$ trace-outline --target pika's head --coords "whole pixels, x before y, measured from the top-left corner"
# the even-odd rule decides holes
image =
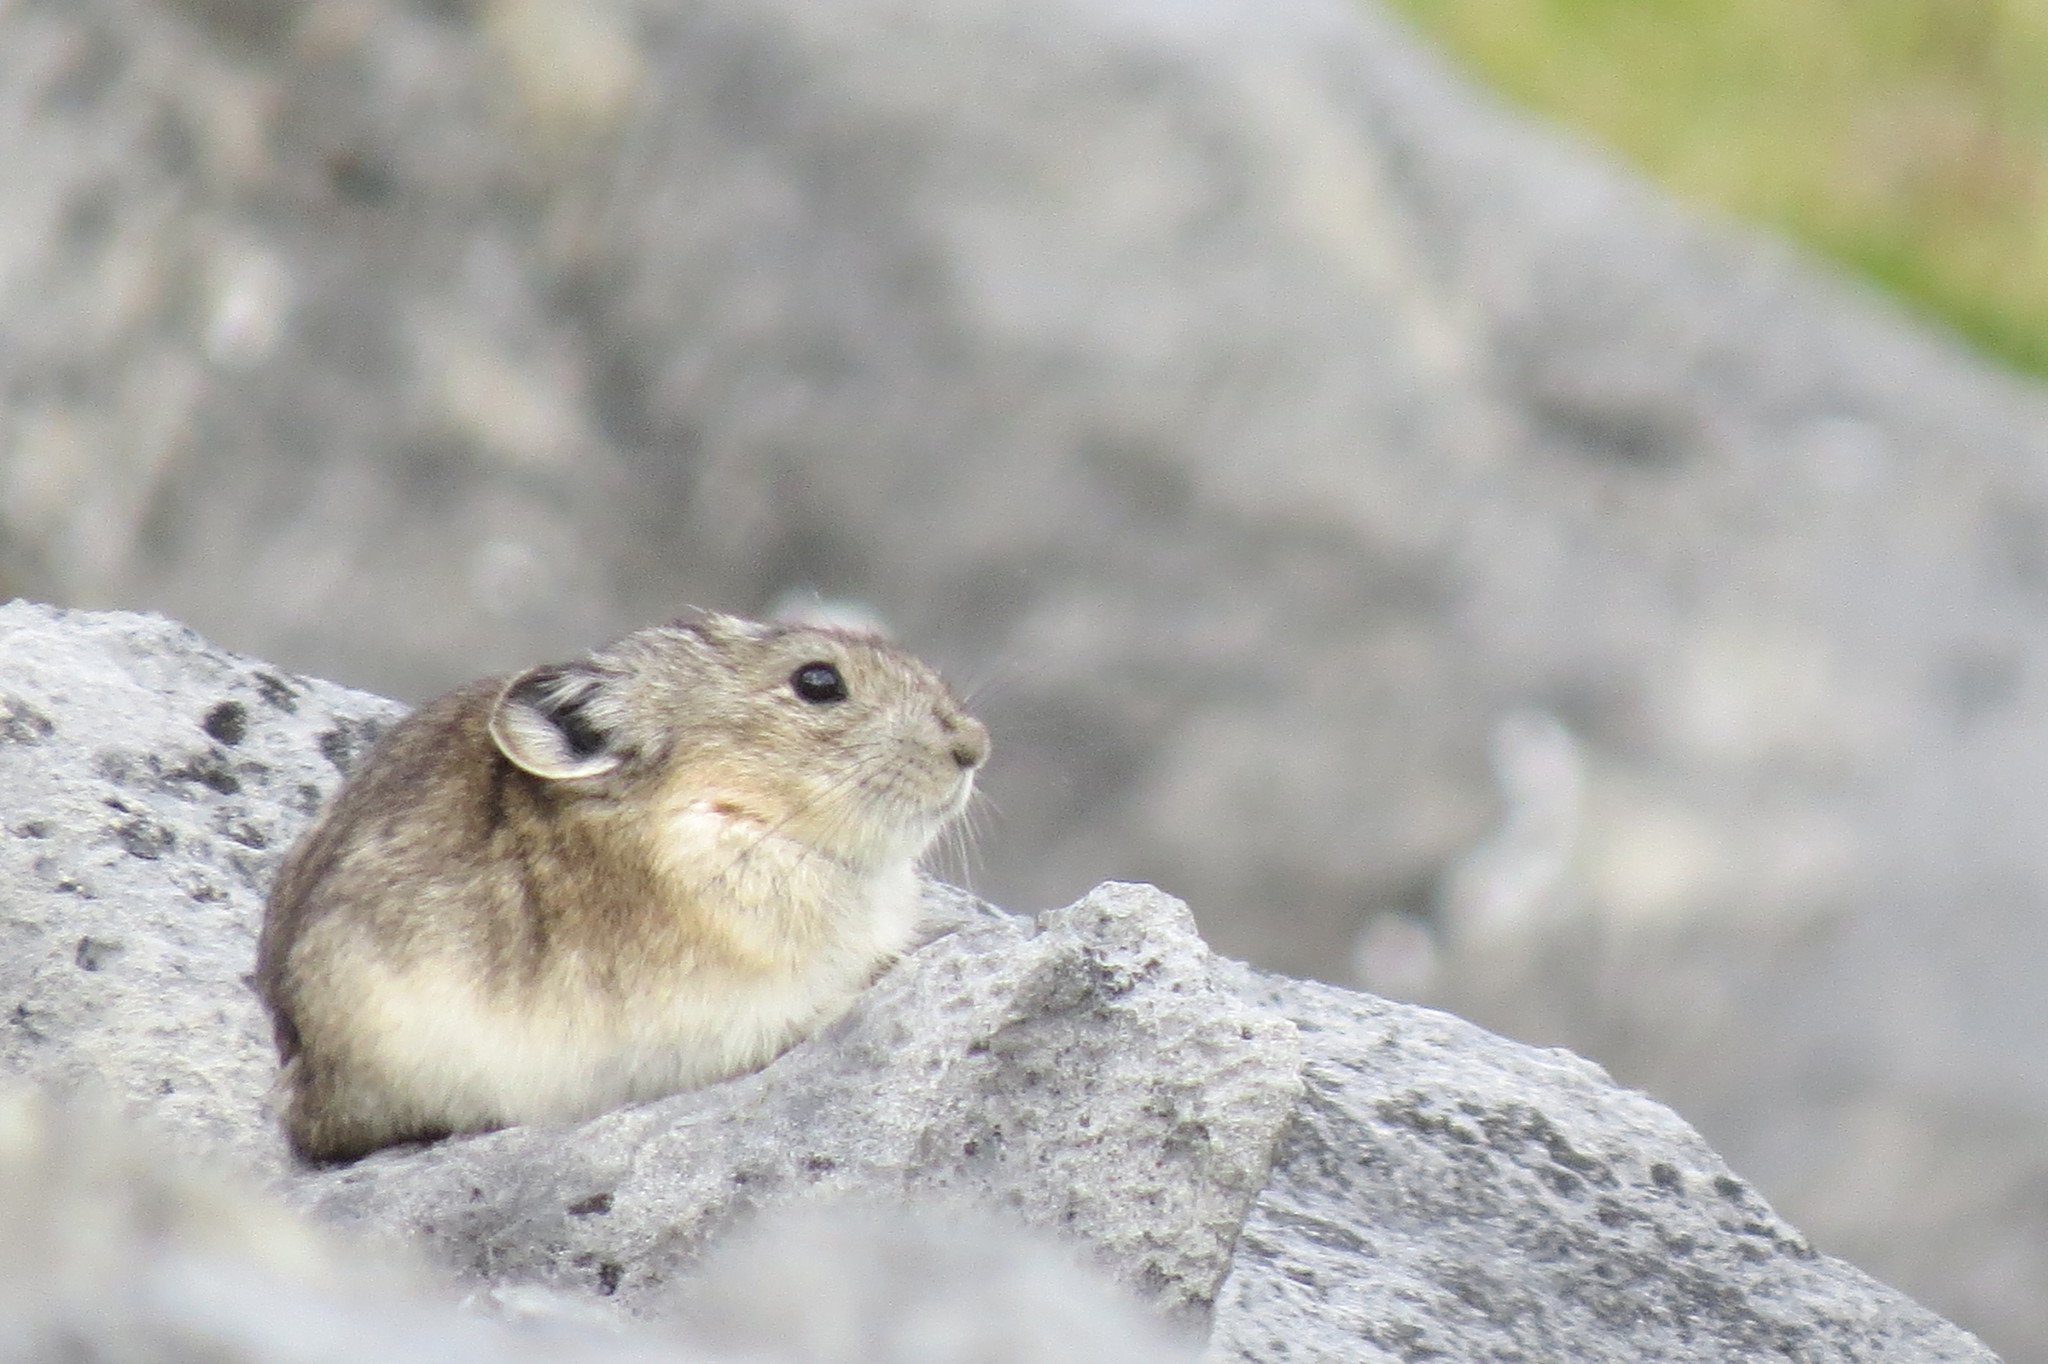
[[[919,857],[965,805],[989,750],[989,736],[930,667],[882,638],[849,631],[763,623],[709,614],[638,631],[580,660],[531,668],[505,683],[489,712],[489,736],[505,759],[586,813],[642,811],[663,819],[711,819],[756,836],[792,839],[856,870],[872,870]]]

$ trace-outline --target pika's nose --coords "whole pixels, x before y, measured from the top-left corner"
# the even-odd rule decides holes
[[[985,763],[990,753],[990,741],[987,729],[980,721],[968,716],[942,712],[939,717],[941,726],[951,741],[951,754],[957,765],[964,771],[973,771]]]

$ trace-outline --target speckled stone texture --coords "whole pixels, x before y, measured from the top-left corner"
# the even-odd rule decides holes
[[[101,1090],[159,1117],[163,1129],[196,1149],[266,1173],[283,1168],[284,1148],[261,1104],[275,1068],[268,1021],[244,978],[252,969],[263,895],[282,855],[355,756],[403,707],[381,698],[302,678],[210,647],[189,629],[158,617],[68,612],[17,602],[0,607],[0,1074]]]
[[[31,1091],[0,1089],[0,1363],[222,1364],[810,1364],[1189,1364],[1194,1347],[1065,1249],[992,1218],[868,1204],[810,1208],[761,1218],[676,1292],[669,1321],[633,1324],[532,1286],[496,1287],[458,1307],[444,1275],[400,1256],[369,1254],[346,1237],[306,1224],[272,1199],[167,1154],[155,1125],[125,1123],[93,1102],[53,1103]]]
[[[1312,983],[1262,975],[1253,991],[1300,1026],[1308,1092],[1282,1140],[1273,1172],[1238,1241],[1233,1272],[1218,1303],[1208,1360],[1225,1361],[1610,1360],[1984,1361],[1994,1357],[1972,1337],[1837,1260],[1819,1254],[1667,1107],[1617,1086],[1597,1067],[1570,1053],[1512,1044],[1453,1017]]]
[[[867,603],[966,688],[999,738],[978,884],[1006,906],[1064,905],[1104,878],[1152,881],[1189,900],[1216,949],[1271,968],[1447,1007],[1522,1039],[1570,1046],[1676,1105],[1809,1229],[2023,1356],[2048,1359],[2048,744],[2048,398],[1779,244],[1685,210],[1588,146],[1505,108],[1371,0],[17,0],[0,17],[0,594],[163,611],[280,665],[415,700],[473,676],[569,654],[692,602],[756,613],[803,587]],[[1501,760],[1534,726],[1557,761]]]
[[[598,1118],[569,1132],[528,1127],[381,1155],[297,1180],[290,1196],[323,1220],[373,1226],[417,1243],[481,1280],[508,1278],[615,1297],[628,1309],[643,1309],[712,1241],[749,1213],[814,1195],[937,1196],[1000,1208],[1031,1226],[1080,1240],[1114,1275],[1173,1313],[1206,1314],[1276,1139],[1299,1098],[1299,1056],[1292,1025],[1234,992],[1227,967],[1204,949],[1184,906],[1147,886],[1107,886],[1037,923],[966,904],[961,925],[882,978],[841,1022],[752,1076]]]
[[[1110,884],[1033,922],[933,885],[930,941],[884,975],[844,1018],[755,1074],[563,1128],[521,1128],[380,1153],[346,1168],[293,1168],[264,1101],[274,1064],[259,1008],[245,985],[265,877],[363,743],[398,707],[222,652],[168,620],[12,604],[0,609],[0,924],[0,1079],[101,1090],[150,1125],[149,1152],[196,1154],[264,1183],[314,1221],[421,1256],[489,1311],[584,1329],[623,1318],[687,1323],[694,1277],[744,1223],[804,1217],[826,1202],[959,1210],[1056,1240],[1184,1332],[1209,1330],[1212,1359],[1262,1361],[1408,1359],[1988,1360],[1970,1337],[1845,1264],[1817,1254],[1673,1114],[1567,1053],[1536,1051],[1432,1011],[1257,973],[1208,951],[1183,904],[1148,886]],[[20,1152],[36,1140],[0,1111],[0,1193],[35,1212],[50,1248],[1,1260],[0,1310],[87,1251],[156,1274],[156,1250],[108,1250],[95,1236],[149,1236],[120,1190],[124,1157],[112,1160],[111,1213],[83,1194],[74,1238]],[[817,1309],[858,1336],[890,1284],[916,1285],[934,1259],[1013,1263],[983,1236],[903,1230],[873,1221],[874,1275]],[[286,1359],[258,1273],[212,1299],[199,1279],[150,1280],[178,1312],[212,1301],[252,1359]],[[783,1304],[770,1264],[790,1258],[790,1284],[813,1281],[864,1235],[855,1223],[821,1235],[788,1234],[752,1259],[756,1325]],[[504,1342],[428,1317],[395,1326],[353,1290],[317,1300],[324,1322],[360,1309],[376,1338],[465,1339],[485,1359]],[[1029,1305],[1048,1280],[1021,1257],[1020,1291],[992,1293],[1023,1341],[1052,1318]],[[1130,1359],[1172,1357],[1171,1338],[1111,1311],[1071,1339],[1127,1331]],[[968,1358],[812,1350],[795,1333],[750,1359]],[[944,1290],[928,1290],[934,1332],[961,1326]],[[295,1241],[252,1235],[246,1255]]]

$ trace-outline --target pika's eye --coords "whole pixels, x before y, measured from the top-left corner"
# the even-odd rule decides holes
[[[801,666],[791,676],[790,683],[796,694],[805,701],[815,704],[824,704],[846,700],[848,693],[844,680],[837,667],[827,662],[811,662]]]

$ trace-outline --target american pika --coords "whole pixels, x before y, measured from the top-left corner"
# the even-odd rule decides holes
[[[287,858],[267,904],[256,973],[283,1063],[284,1119],[294,1149],[307,1160],[349,1159],[390,1143],[528,1122],[572,1120],[753,1069],[833,1017],[914,937],[920,906],[916,861],[963,808],[990,747],[987,733],[928,666],[875,636],[706,615],[638,631],[582,659],[465,686],[426,705],[391,730]]]

